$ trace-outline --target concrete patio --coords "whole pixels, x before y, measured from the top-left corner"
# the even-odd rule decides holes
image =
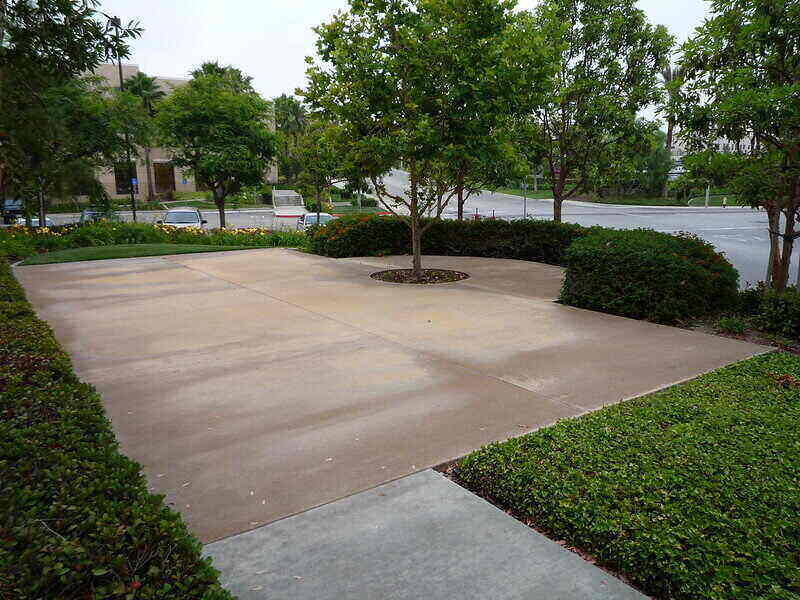
[[[550,423],[662,387],[761,352],[764,348],[737,341],[571,308],[553,302],[561,282],[560,268],[533,263],[494,259],[427,257],[426,265],[459,269],[473,276],[463,282],[433,286],[405,286],[376,282],[368,274],[389,264],[406,265],[409,258],[331,260],[285,249],[264,250],[19,267],[15,271],[34,305],[72,355],[79,375],[99,388],[125,453],[142,463],[154,492],[163,493],[205,543],[240,533],[447,461],[489,442],[515,436]]]

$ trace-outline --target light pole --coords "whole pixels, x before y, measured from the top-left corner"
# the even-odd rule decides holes
[[[130,140],[128,131],[125,129],[124,134],[126,149],[126,155],[131,206],[132,209],[133,221],[137,223],[137,210],[134,190],[135,174],[131,159]],[[124,84],[121,57],[118,49],[117,51],[117,57],[119,80],[120,92],[124,92]],[[110,22],[116,28],[118,38],[120,34],[121,23],[119,17],[110,17]]]

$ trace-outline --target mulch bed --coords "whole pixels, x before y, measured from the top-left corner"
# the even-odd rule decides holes
[[[470,277],[467,273],[457,271],[440,269],[424,269],[421,280],[415,277],[412,269],[395,269],[382,271],[371,274],[372,279],[393,283],[418,284],[431,284],[455,282],[466,279]]]
[[[713,320],[697,320],[684,325],[683,328],[694,331],[743,341],[766,346],[770,346],[781,350],[787,352],[800,355],[800,340],[787,339],[765,333],[753,328],[748,327],[743,334],[731,333],[723,331],[716,327]]]

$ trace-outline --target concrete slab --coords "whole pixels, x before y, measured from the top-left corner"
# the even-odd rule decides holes
[[[405,257],[337,261],[283,249],[260,250],[20,267],[15,270],[35,307],[71,353],[80,376],[98,387],[125,452],[143,464],[153,490],[165,494],[203,541],[211,541],[261,525],[460,456],[488,442],[508,438],[582,412],[685,379],[764,350],[760,346],[566,307],[552,302],[562,278],[559,268],[521,261],[429,256],[427,264],[469,271],[474,277],[460,283],[432,286],[393,285],[372,280],[368,274],[387,264],[403,264]]]
[[[337,600],[343,598],[370,598],[392,600],[430,598],[497,600],[546,598],[550,600],[643,600],[647,597],[433,471],[427,470],[274,523],[206,546],[204,552],[221,572],[222,584],[241,600]]]

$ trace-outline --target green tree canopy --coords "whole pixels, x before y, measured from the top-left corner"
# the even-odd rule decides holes
[[[712,0],[710,17],[683,46],[681,66],[684,70],[685,83],[677,102],[677,121],[681,127],[683,137],[696,154],[687,161],[695,173],[710,180],[725,180],[734,193],[754,207],[764,208],[768,216],[771,245],[769,272],[773,287],[781,291],[787,284],[800,202],[800,3],[765,0]],[[730,141],[733,152],[722,154],[716,151],[720,139]]]
[[[351,0],[348,12],[338,14],[331,22],[317,28],[318,63],[311,62],[305,99],[332,121],[340,124],[351,141],[352,160],[370,180],[383,206],[407,220],[411,231],[414,273],[421,277],[420,239],[427,226],[421,218],[430,212],[439,216],[454,192],[452,160],[460,151],[470,154],[490,137],[494,116],[499,119],[515,109],[514,93],[526,82],[536,82],[545,66],[537,52],[515,52],[507,41],[512,21],[512,2],[496,0]],[[401,162],[409,171],[409,186],[404,195],[390,191],[382,182],[382,176]],[[538,60],[526,65],[523,59],[533,54]],[[520,102],[530,97],[530,93],[520,96]]]
[[[636,118],[638,111],[660,100],[658,73],[665,67],[673,41],[664,27],[651,25],[633,0],[543,0],[532,13],[519,16],[524,26],[546,39],[550,62],[555,68],[547,83],[546,101],[530,114],[532,136],[529,143],[539,144],[554,195],[554,219],[560,222],[562,202],[576,193],[592,186],[591,180],[608,161],[607,153],[612,148],[620,160],[633,154],[638,144]]]
[[[164,146],[170,150],[174,163],[191,171],[196,180],[211,190],[220,215],[220,225],[225,228],[225,200],[228,195],[239,191],[244,186],[261,184],[275,152],[275,135],[270,129],[272,109],[270,104],[253,91],[249,91],[228,76],[215,73],[205,74],[197,71],[195,77],[186,85],[178,88],[159,105],[156,118]]]

